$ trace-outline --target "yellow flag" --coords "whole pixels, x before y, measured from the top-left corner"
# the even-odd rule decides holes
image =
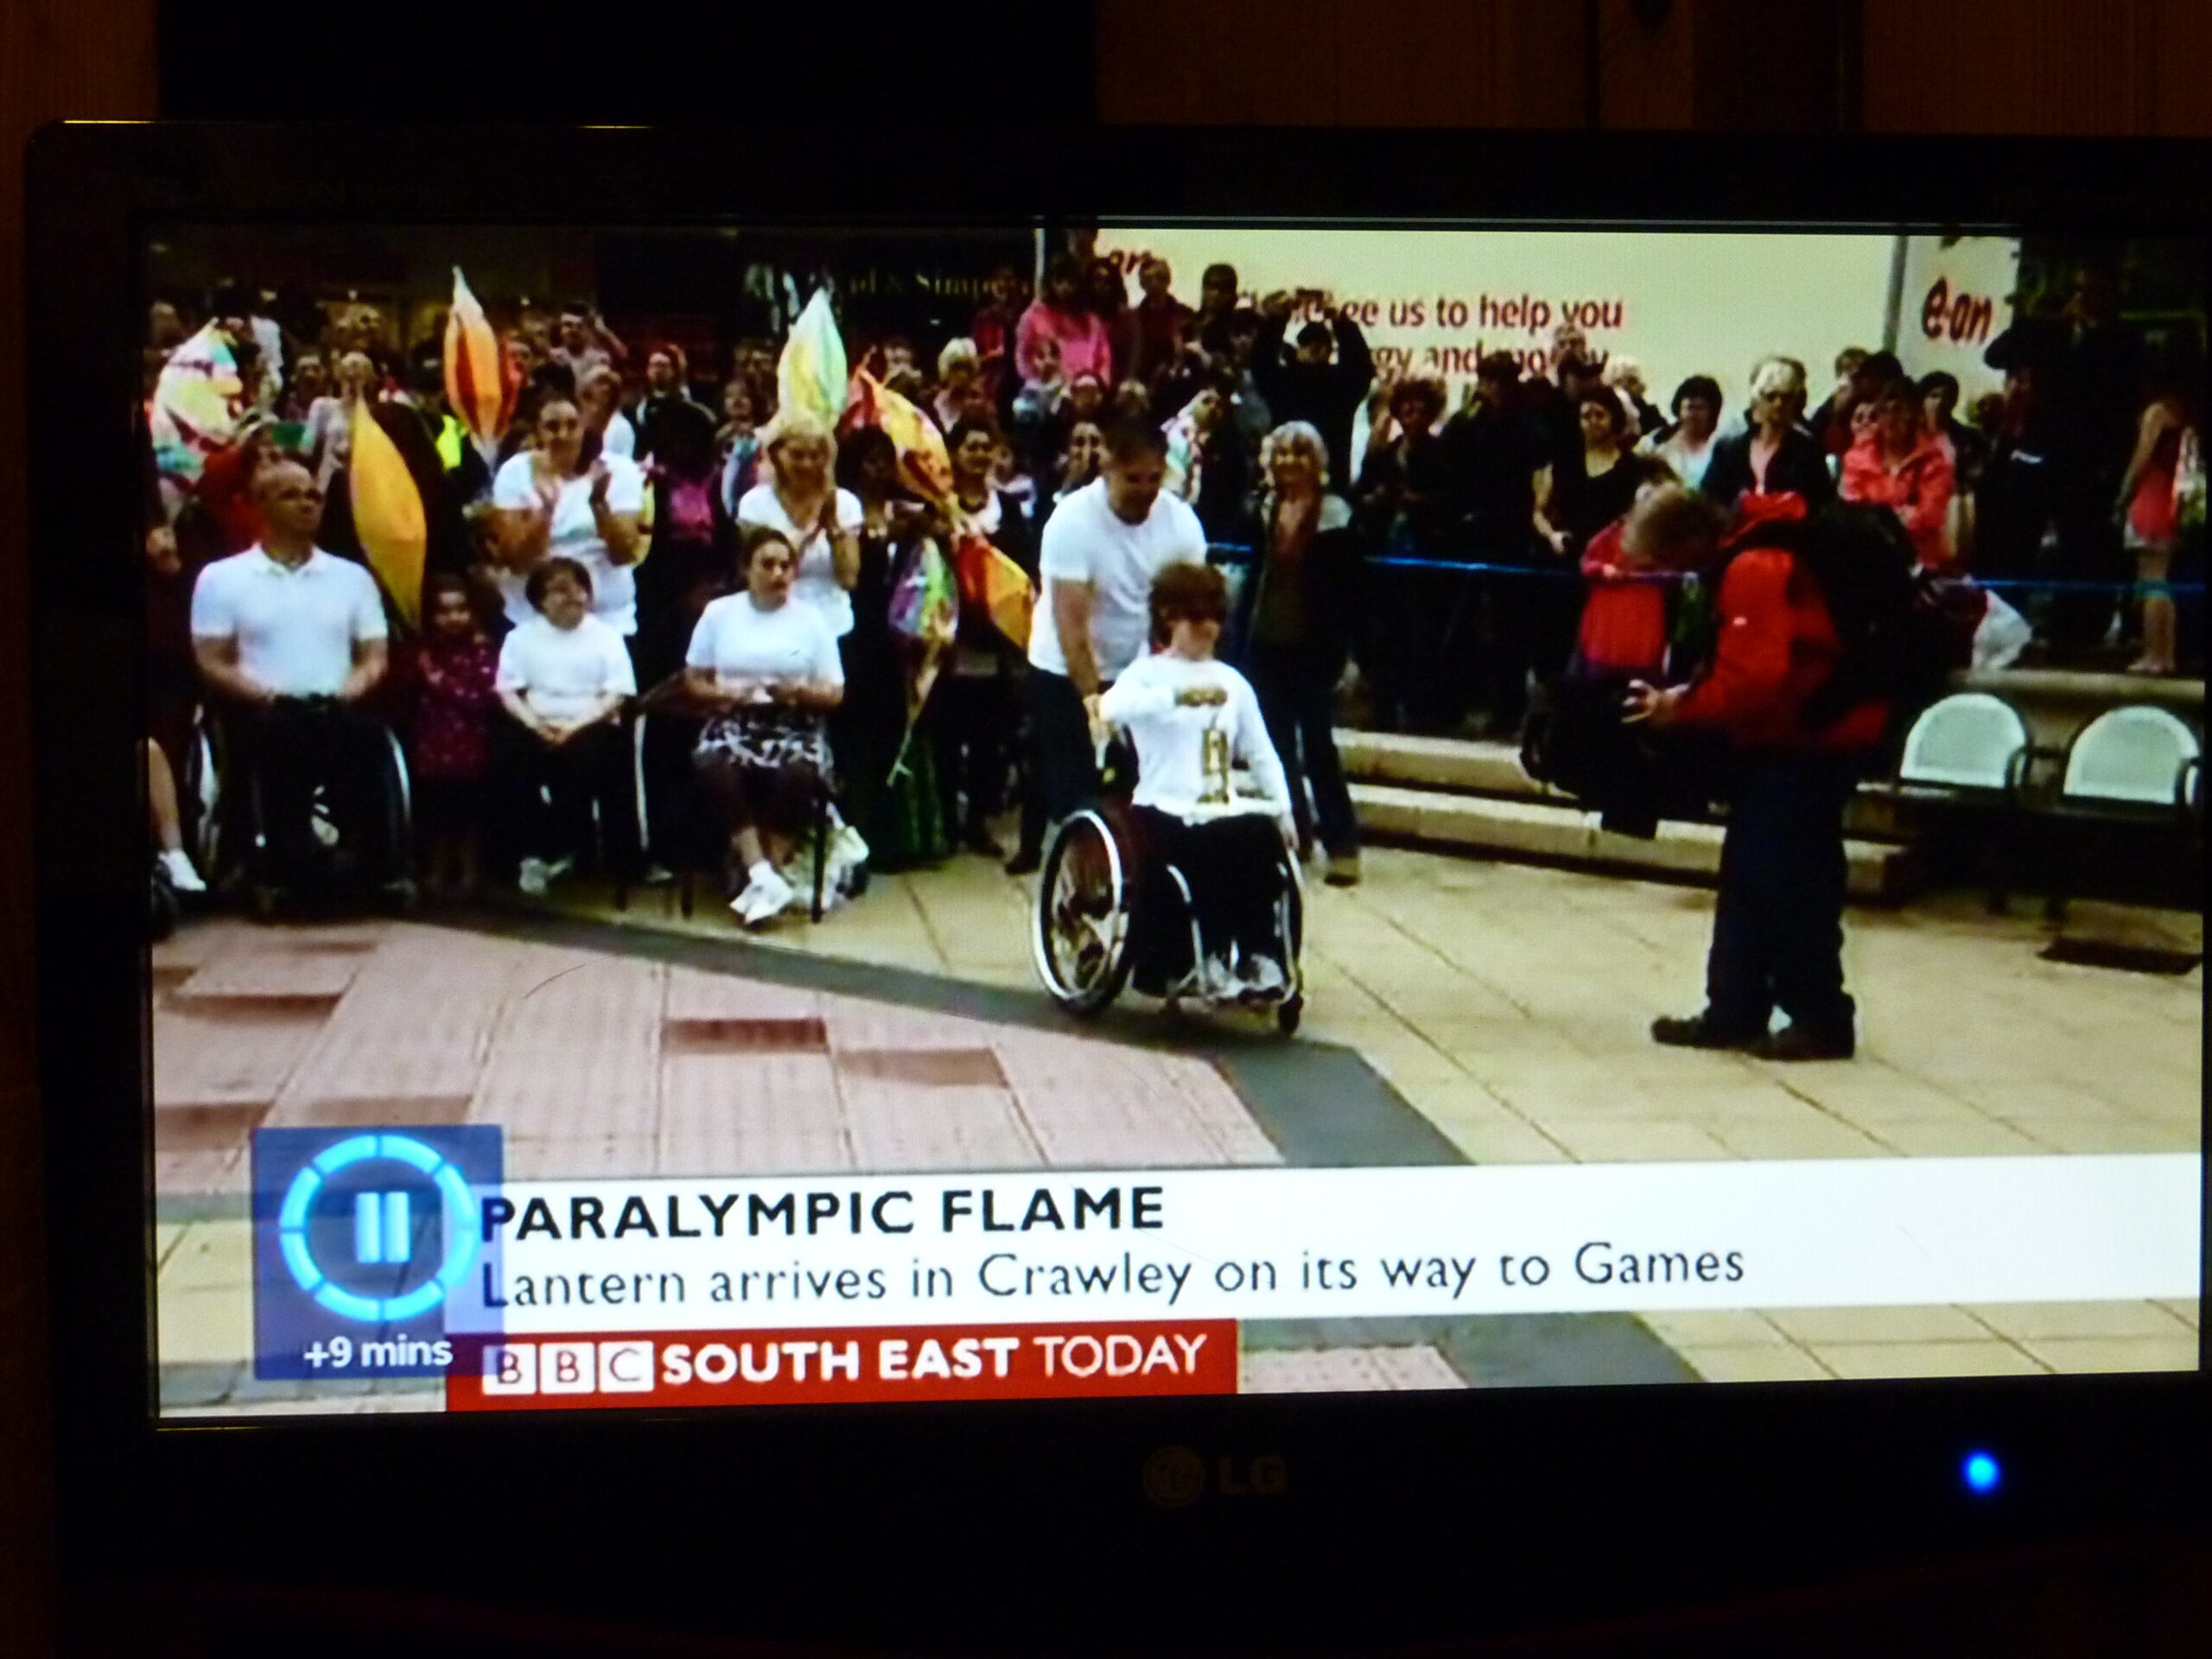
[[[353,405],[348,481],[355,532],[368,563],[409,629],[417,628],[427,539],[427,519],[420,493],[399,451],[375,419],[367,399],[357,399]]]

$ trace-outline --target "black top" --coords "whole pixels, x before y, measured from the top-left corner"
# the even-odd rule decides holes
[[[1361,331],[1351,318],[1340,315],[1332,321],[1337,349],[1332,361],[1319,365],[1285,359],[1282,354],[1288,318],[1270,318],[1264,322],[1253,365],[1253,377],[1275,426],[1299,420],[1312,424],[1320,433],[1328,454],[1330,486],[1343,489],[1352,478],[1351,460],[1353,424],[1375,377],[1373,359]]]
[[[1527,416],[1516,410],[1498,410],[1487,405],[1453,416],[1441,434],[1475,553],[1482,560],[1517,559],[1528,551],[1533,538],[1534,474],[1546,458],[1542,437]]]
[[[1767,493],[1794,493],[1803,497],[1808,507],[1817,508],[1834,498],[1835,488],[1826,455],[1816,439],[1801,428],[1789,427],[1766,469],[1765,489]],[[1752,434],[1747,430],[1716,441],[1700,486],[1703,493],[1723,507],[1733,507],[1741,497],[1756,487],[1751,457]]]

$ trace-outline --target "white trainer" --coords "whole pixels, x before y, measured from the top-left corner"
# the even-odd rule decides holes
[[[207,890],[206,885],[187,853],[181,849],[163,850],[159,859],[175,892],[181,893],[203,894]]]
[[[767,921],[789,906],[798,896],[796,888],[779,873],[771,868],[757,874],[747,893],[748,899],[741,913],[747,925],[758,925]]]
[[[517,887],[524,895],[534,898],[543,897],[547,890],[550,880],[549,868],[545,861],[533,857],[526,857],[521,861],[518,869]]]
[[[1249,995],[1260,997],[1278,997],[1287,989],[1288,981],[1283,967],[1271,957],[1254,956],[1245,960],[1245,988]]]

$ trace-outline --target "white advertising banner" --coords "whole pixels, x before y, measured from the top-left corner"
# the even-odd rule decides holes
[[[1897,238],[1889,234],[1541,231],[1402,231],[1172,226],[1102,228],[1096,249],[1131,271],[1146,254],[1168,260],[1177,297],[1195,304],[1205,267],[1217,262],[1233,264],[1248,299],[1278,291],[1319,290],[1322,303],[1350,308],[1385,369],[1440,375],[1458,391],[1482,354],[1505,350],[1542,370],[1559,322],[1575,321],[1598,354],[1627,353],[1643,365],[1649,397],[1664,405],[1683,378],[1707,373],[1719,382],[1731,411],[1741,411],[1749,371],[1758,359],[1777,353],[1807,363],[1815,398],[1829,385],[1832,360],[1843,347],[1881,346]]]
[[[2014,238],[1915,236],[1908,239],[1895,349],[1905,370],[1916,378],[1936,371],[1949,372],[1961,382],[1962,406],[1981,393],[2002,390],[2003,374],[1989,368],[1982,359],[1990,343],[2010,325],[2018,280],[2020,243]]]
[[[1337,1318],[2182,1298],[2199,1294],[2202,1160],[2193,1154],[1736,1163],[1236,1170],[515,1183],[477,1194],[481,1250],[445,1306],[452,1334],[1020,1323],[1097,1319],[1173,1320]]]

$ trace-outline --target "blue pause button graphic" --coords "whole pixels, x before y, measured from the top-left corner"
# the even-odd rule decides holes
[[[409,1194],[403,1189],[382,1192],[363,1192],[355,1195],[355,1259],[363,1264],[404,1264],[411,1258],[412,1245]]]

